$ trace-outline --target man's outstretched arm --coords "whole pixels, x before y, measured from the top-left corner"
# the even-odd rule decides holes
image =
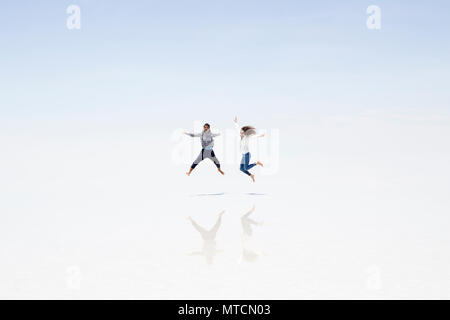
[[[201,135],[202,134],[190,133],[186,131],[184,131],[184,135],[185,134],[191,137],[200,137]]]

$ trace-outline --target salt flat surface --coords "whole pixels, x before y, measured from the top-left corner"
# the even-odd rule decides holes
[[[280,129],[280,169],[275,175],[264,175],[256,168],[257,180],[254,184],[233,165],[224,165],[225,177],[218,175],[212,163],[203,162],[189,178],[184,173],[189,165],[176,165],[169,160],[172,146],[167,131],[167,139],[150,132],[115,135],[92,133],[80,136],[39,134],[39,130],[21,134],[11,129],[2,135],[3,156],[0,160],[1,219],[0,230],[0,298],[102,298],[223,299],[414,298],[450,298],[449,213],[450,175],[449,126],[430,121],[425,123],[388,121],[368,119],[347,119],[344,127],[339,120]],[[221,211],[225,211],[216,229],[205,241],[187,217],[206,230],[214,227]],[[261,224],[251,224],[251,235],[241,219],[254,205],[256,210],[248,217]]]

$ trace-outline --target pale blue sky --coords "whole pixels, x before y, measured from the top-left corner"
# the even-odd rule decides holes
[[[5,117],[86,117],[94,115],[101,117],[148,119],[160,123],[174,122],[174,128],[196,119],[228,117],[237,113],[242,116],[270,119],[276,115],[295,116],[310,112],[322,114],[345,114],[367,109],[414,108],[446,111],[450,103],[450,47],[448,39],[450,3],[446,1],[375,0],[331,1],[260,1],[126,1],[86,0],[58,1],[3,0],[0,12],[1,74],[0,116]],[[382,12],[382,30],[374,31],[366,29],[366,8],[372,4],[380,5]],[[71,3],[81,6],[81,30],[67,30],[66,25],[66,9]]]

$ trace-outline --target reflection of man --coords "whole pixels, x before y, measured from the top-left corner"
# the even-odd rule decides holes
[[[216,250],[216,243],[215,239],[217,232],[220,228],[222,215],[226,212],[225,211],[219,212],[218,218],[214,226],[210,230],[206,230],[206,229],[199,225],[189,216],[188,219],[199,233],[204,241],[203,247],[202,251],[193,252],[189,255],[204,255],[207,263],[212,264],[214,256],[222,250]]]
[[[253,232],[252,226],[262,226],[263,224],[262,222],[258,222],[250,218],[250,215],[255,211],[255,206],[253,205],[252,209],[247,213],[241,217],[241,222],[243,230],[242,240],[242,244],[243,248],[241,259],[239,260],[239,264],[243,259],[247,262],[253,262],[259,259],[260,253],[256,252],[252,247],[251,239]]]

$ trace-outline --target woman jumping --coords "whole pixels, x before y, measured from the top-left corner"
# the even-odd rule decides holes
[[[220,135],[220,133],[213,134],[210,130],[210,125],[206,122],[203,127],[203,132],[199,134],[189,133],[185,131],[184,133],[192,137],[200,137],[201,139],[202,149],[199,155],[196,159],[191,166],[189,171],[186,174],[189,176],[195,167],[202,161],[206,158],[208,158],[213,161],[221,174],[224,175],[224,172],[221,170],[219,161],[215,155],[213,150],[214,142],[213,138]]]
[[[240,165],[240,170],[244,173],[251,177],[254,183],[255,179],[254,175],[249,172],[250,169],[257,165],[264,166],[259,160],[255,163],[250,164],[250,159],[251,155],[249,151],[249,146],[250,138],[254,137],[256,134],[255,128],[251,126],[246,126],[239,128],[237,117],[235,117],[234,122],[235,122],[235,126],[239,133],[241,139],[240,142],[240,150],[242,154],[242,159]],[[265,135],[264,133],[255,137],[262,137]]]

